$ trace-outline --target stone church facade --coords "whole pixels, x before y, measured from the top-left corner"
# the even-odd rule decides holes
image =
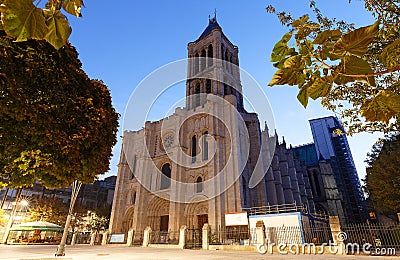
[[[238,47],[232,44],[222,31],[215,18],[209,20],[209,25],[197,40],[188,44],[188,74],[186,84],[186,106],[175,110],[174,114],[159,121],[146,123],[143,129],[136,131],[124,131],[122,147],[110,223],[110,233],[125,233],[131,229],[142,232],[149,225],[153,230],[168,231],[177,231],[183,225],[192,228],[200,228],[206,223],[215,228],[225,226],[225,214],[231,212],[243,212],[249,208],[288,204],[302,205],[311,212],[315,209],[313,192],[307,170],[300,160],[294,158],[292,149],[287,149],[285,143],[278,143],[274,152],[262,143],[276,143],[276,136],[270,136],[267,126],[262,129],[257,114],[246,112],[243,103],[242,88],[239,69]],[[326,213],[340,215],[340,197],[334,183],[329,176],[329,168],[319,171],[320,180],[319,187],[325,191],[322,208]],[[255,187],[250,188],[249,183],[253,173],[258,171],[266,173]],[[273,161],[270,166],[266,160],[257,165],[259,154]]]

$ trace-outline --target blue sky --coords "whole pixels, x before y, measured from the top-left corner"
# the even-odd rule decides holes
[[[187,43],[196,40],[208,24],[208,15],[213,15],[215,7],[217,11],[217,18],[225,34],[239,49],[240,66],[255,78],[262,87],[269,99],[274,114],[276,127],[280,137],[285,136],[286,143],[295,145],[313,142],[308,120],[333,114],[322,108],[318,101],[312,101],[305,110],[296,99],[297,87],[280,86],[271,88],[267,85],[275,71],[268,59],[274,44],[289,30],[280,24],[276,16],[267,13],[264,8],[271,4],[278,10],[284,10],[297,17],[310,12],[308,0],[242,1],[212,0],[196,1],[179,0],[163,1],[121,1],[113,2],[102,0],[86,0],[82,18],[68,17],[73,29],[70,40],[77,49],[85,71],[90,77],[103,80],[111,91],[114,105],[123,118],[124,109],[133,90],[148,74],[163,65],[187,57]],[[353,22],[358,27],[373,24],[373,17],[363,8],[363,1],[354,0],[349,4],[347,0],[330,1],[320,0],[316,4],[325,15]],[[348,138],[357,169],[361,178],[365,175],[365,158],[372,145],[381,135],[359,134]],[[99,178],[117,174],[117,166],[121,144],[121,131],[118,135],[118,143],[114,150],[114,157],[111,162],[109,173]],[[169,91],[177,99],[184,97],[184,88],[176,86],[173,92]]]

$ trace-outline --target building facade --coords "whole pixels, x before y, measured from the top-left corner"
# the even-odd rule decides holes
[[[326,161],[330,166],[338,188],[342,195],[343,205],[345,216],[348,222],[353,223],[362,222],[366,220],[368,214],[365,200],[356,168],[353,159],[351,151],[345,134],[337,134],[335,130],[340,130],[344,133],[346,133],[340,122],[336,117],[332,116],[328,117],[309,120],[315,145],[316,152],[319,161]]]
[[[84,184],[82,185],[78,195],[76,204],[84,208],[92,210],[107,208],[111,207],[113,200],[115,185],[117,177],[115,176],[111,176],[101,180],[97,180],[92,184]],[[66,205],[70,204],[72,189],[71,187],[54,189],[47,189],[36,181],[31,188],[22,189],[21,194],[22,198],[29,198],[30,201],[37,201],[40,203],[41,198],[55,198]],[[2,189],[0,192],[0,196],[4,201],[2,209],[8,211],[12,209],[12,205],[16,198],[18,190],[12,190]]]
[[[275,151],[265,144],[275,144],[277,137],[269,134],[267,125],[262,130],[257,114],[246,112],[243,103],[242,87],[240,79],[238,49],[225,35],[215,18],[209,20],[209,25],[197,40],[188,44],[188,56],[189,60],[186,84],[186,106],[175,110],[173,115],[155,122],[147,122],[142,130],[124,132],[115,193],[110,223],[110,233],[125,233],[129,230],[142,231],[149,225],[153,230],[168,231],[177,231],[183,225],[192,228],[200,228],[207,222],[212,228],[225,227],[225,214],[231,212],[242,212],[251,208],[269,205],[302,205],[305,209],[314,210],[313,194],[306,171],[302,170],[300,160],[295,159],[291,150],[286,148],[286,143],[277,144]],[[256,173],[261,172],[263,177],[256,186],[250,187],[250,179]],[[267,159],[273,160],[270,166]]]

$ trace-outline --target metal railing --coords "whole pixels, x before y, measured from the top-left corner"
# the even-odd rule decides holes
[[[299,212],[307,212],[307,208],[303,205],[297,205],[296,203],[292,203],[293,204],[291,204],[269,205],[257,207],[248,208],[244,208],[244,210],[248,212],[250,216],[253,215],[275,214],[278,213]]]
[[[328,243],[331,241],[333,242],[330,226],[309,227],[304,227],[303,225],[302,229],[304,241],[304,243],[312,243],[316,245],[320,245],[324,243]]]
[[[76,239],[76,244],[90,244],[91,234],[91,232],[79,232],[78,234],[77,232]]]
[[[202,233],[203,235],[202,229],[198,229],[192,228],[190,229],[186,229],[185,236],[185,248],[190,249],[197,249],[202,247],[202,239],[203,241]]]
[[[150,234],[150,244],[176,244],[176,246],[179,242],[179,231],[151,231]]]
[[[253,245],[257,241],[256,234],[256,229],[250,229],[246,226],[242,227],[227,227],[223,229],[219,228],[211,231],[210,230],[208,239],[210,245]]]
[[[352,243],[356,243],[361,246],[367,243],[371,244],[373,247],[384,248],[391,248],[400,249],[400,225],[367,224],[349,224],[342,227],[342,231],[345,233],[343,239],[345,244]]]

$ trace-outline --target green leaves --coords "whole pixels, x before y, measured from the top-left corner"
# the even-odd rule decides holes
[[[297,27],[303,24],[308,21],[309,17],[308,15],[305,15],[301,17],[293,22],[292,22],[291,26],[292,24],[292,27]]]
[[[340,56],[345,56],[346,54],[350,54],[358,56],[362,56],[367,52],[369,44],[373,41],[374,38],[377,34],[379,30],[379,20],[373,24],[369,26],[359,28],[344,35],[340,38],[334,46],[333,53]]]
[[[336,82],[339,84],[344,84],[348,82],[358,81],[362,81],[366,83],[371,86],[375,86],[375,80],[373,76],[363,76],[366,75],[372,75],[373,73],[371,67],[367,61],[361,58],[354,56],[347,56],[342,59],[342,61],[340,65],[342,69],[341,73],[346,75],[347,80],[343,82]]]
[[[289,48],[287,44],[290,39],[291,39],[292,35],[292,33],[290,32],[284,35],[281,40],[276,43],[273,49],[271,56],[271,62],[276,62],[280,61],[289,55],[291,55],[294,51],[294,49]]]
[[[308,97],[307,88],[306,87],[302,88],[299,92],[297,96],[297,98],[302,105],[303,105],[305,109],[306,108],[308,104]]]
[[[382,121],[388,123],[391,118],[397,115],[399,115],[400,111],[400,94],[391,92],[392,91],[384,90],[377,94],[374,98],[367,100],[361,107],[361,115],[365,117],[369,121]]]
[[[0,38],[0,58],[0,66],[2,70],[0,76],[0,185],[10,187],[31,186],[36,179],[47,188],[68,187],[76,178],[83,183],[91,183],[99,175],[108,171],[112,147],[116,141],[116,135],[118,128],[118,115],[112,105],[109,90],[101,81],[90,80],[82,69],[76,50],[70,44],[57,51],[46,41],[29,41],[24,44],[17,44],[4,34]]]
[[[81,14],[81,7],[85,7],[84,6],[83,0],[64,0],[62,5],[65,11],[66,11],[71,14],[75,16],[79,17],[83,16]]]
[[[296,55],[289,58],[285,59],[280,69],[275,73],[272,79],[269,84],[269,86],[288,84],[289,85],[294,85],[299,84],[302,80],[304,83],[304,78],[302,74],[302,68],[303,68],[301,56],[300,55]]]
[[[314,81],[311,81],[306,85],[301,88],[298,95],[297,94],[297,98],[302,105],[306,108],[308,104],[308,98],[310,97],[315,100],[318,98],[327,96],[332,86],[332,79],[329,75],[328,77],[318,78],[314,79]]]
[[[342,34],[339,28],[335,30],[326,30],[319,33],[315,39],[314,38],[313,44],[324,44],[327,40],[332,39],[330,40],[335,40],[339,39]]]
[[[48,28],[48,31],[45,37],[45,39],[57,49],[61,48],[66,42],[72,30],[70,27],[68,22],[65,16],[58,10],[50,11],[52,10],[44,10],[44,14],[46,18],[46,24]]]
[[[380,31],[381,26],[383,31],[387,23],[377,20],[374,24],[356,29],[342,21],[330,20],[322,15],[315,9],[317,16],[318,23],[310,21],[307,14],[296,20],[286,23],[292,28],[275,45],[271,54],[271,61],[277,69],[268,86],[283,85],[296,86],[300,89],[297,98],[304,107],[308,106],[309,98],[315,99],[322,98],[321,103],[330,110],[340,113],[344,117],[350,118],[348,122],[350,129],[360,129],[363,124],[373,131],[380,129],[400,129],[400,120],[396,119],[400,116],[400,103],[399,94],[395,86],[399,86],[400,82],[397,73],[400,69],[400,42],[399,35],[392,32],[389,37],[387,33]]]
[[[25,41],[29,39],[43,39],[45,36],[47,31],[47,27],[45,23],[45,19],[43,15],[43,10],[34,6],[31,0],[20,0],[16,1],[10,0],[5,0],[4,3],[5,7],[4,12],[2,19],[3,27],[7,34],[11,36],[16,38],[16,41]]]
[[[0,29],[2,27],[8,35],[16,38],[16,41],[24,41],[32,39],[46,40],[57,49],[58,49],[65,45],[71,33],[71,29],[66,16],[61,12],[61,8],[67,12],[77,17],[81,17],[81,9],[84,5],[82,0],[48,0],[45,5],[45,9],[38,8],[33,4],[33,0],[4,0],[2,8],[3,15],[1,20]]]
[[[400,209],[400,155],[400,136],[397,134],[390,135],[379,141],[372,147],[371,152],[368,153],[366,162],[368,163],[366,179],[365,180],[367,191],[369,195],[369,200],[374,208],[385,215],[396,219],[397,213]]]
[[[387,67],[390,68],[394,68],[399,66],[400,64],[400,38],[398,38],[390,44],[384,48],[380,57],[381,62]]]

